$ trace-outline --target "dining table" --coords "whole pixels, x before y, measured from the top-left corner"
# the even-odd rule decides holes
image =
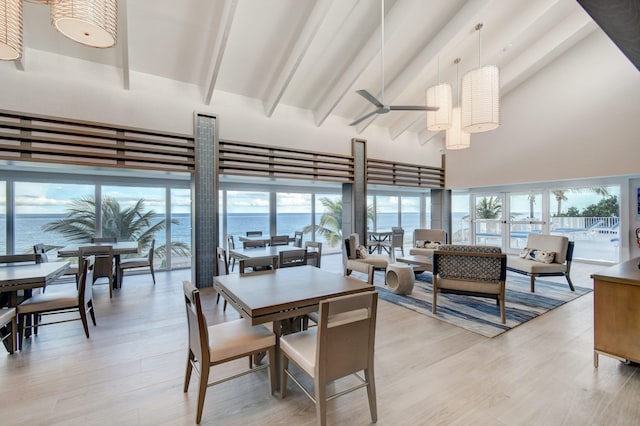
[[[279,372],[280,355],[279,342],[280,336],[299,330],[300,318],[307,314],[318,310],[320,302],[326,299],[373,290],[371,285],[358,279],[320,269],[313,266],[306,265],[291,268],[275,269],[269,272],[245,275],[233,274],[214,277],[214,288],[239,312],[241,316],[253,325],[271,323],[276,337],[276,359],[268,362],[275,362]]]
[[[118,275],[118,267],[120,263],[121,254],[137,254],[139,250],[139,245],[137,241],[120,241],[118,242],[107,242],[85,243],[77,244],[66,246],[58,250],[58,257],[78,257],[80,247],[95,246],[111,246],[113,251],[115,268],[114,279],[114,287],[118,286],[120,282]]]

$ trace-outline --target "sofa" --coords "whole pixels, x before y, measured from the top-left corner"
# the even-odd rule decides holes
[[[409,255],[418,255],[431,256],[436,249],[442,244],[447,244],[447,234],[445,230],[437,229],[415,229],[413,233],[413,240],[412,247],[409,251]]]
[[[501,322],[506,324],[505,293],[506,269],[507,258],[505,254],[501,253],[501,247],[465,245],[445,245],[433,252],[433,297],[432,312],[436,315],[438,293],[449,293],[496,299],[499,306]]]
[[[507,266],[507,270],[513,272],[529,276],[531,284],[531,292],[535,292],[535,277],[548,276],[564,276],[567,280],[570,290],[575,291],[570,276],[571,264],[574,246],[574,242],[569,240],[566,236],[530,233],[528,237],[526,247],[523,249],[518,257],[513,256],[508,259]]]

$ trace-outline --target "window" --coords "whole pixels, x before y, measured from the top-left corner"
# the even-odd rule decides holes
[[[312,219],[311,193],[290,193],[278,192],[276,195],[276,229],[278,235],[286,235],[293,236],[295,231],[302,231],[306,226],[307,228],[311,225]],[[310,236],[306,236],[302,239],[310,239]]]
[[[247,231],[260,231],[265,235],[270,235],[269,208],[269,192],[239,191],[227,191],[227,233],[234,236],[245,235]]]

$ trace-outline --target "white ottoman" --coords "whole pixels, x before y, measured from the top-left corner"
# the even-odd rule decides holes
[[[393,263],[394,264],[389,264],[386,270],[386,282],[388,289],[397,294],[411,294],[414,286],[415,278],[413,269],[410,265]]]

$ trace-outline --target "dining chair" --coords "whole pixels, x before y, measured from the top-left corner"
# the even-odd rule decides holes
[[[225,250],[221,247],[216,247],[217,267],[217,276],[224,275],[229,275],[229,264]],[[226,312],[227,302],[225,298],[223,306],[223,312]],[[220,293],[218,292],[216,299],[216,304],[218,304],[220,299]]]
[[[247,320],[241,319],[220,323],[209,326],[203,314],[199,290],[188,281],[183,281],[183,285],[188,327],[188,353],[184,386],[183,391],[187,394],[192,371],[199,375],[198,398],[196,421],[198,425],[201,421],[207,388],[232,379],[268,368],[271,395],[273,395],[276,387],[275,336],[273,332],[263,325],[251,326]],[[248,356],[256,355],[262,352],[268,352],[268,364],[248,369],[236,374],[209,383],[209,377],[212,367],[217,365]]]
[[[150,247],[147,256],[143,257],[139,257],[122,259],[118,263],[117,276],[119,282],[117,286],[120,288],[124,277],[124,271],[126,270],[142,268],[149,268],[152,278],[154,286],[156,283],[154,269],[154,261],[155,239],[152,239]]]
[[[262,236],[262,231],[246,231],[246,235],[247,237],[258,236]]]
[[[0,332],[1,340],[10,354],[14,354],[16,347],[17,322],[16,315],[16,308],[0,308]]]
[[[235,249],[235,243],[234,236],[232,235],[228,235],[227,238],[227,242],[228,258],[230,266],[231,273],[234,269],[237,260],[236,256],[231,253],[231,250]]]
[[[114,284],[114,264],[113,260],[114,258],[112,246],[85,246],[79,248],[79,257],[78,264],[81,265],[86,257],[91,256],[95,256],[95,264],[93,272],[93,278],[92,285],[108,284],[110,299],[113,295]]]
[[[91,240],[92,243],[117,243],[117,237],[93,237]]]
[[[303,231],[295,231],[294,234],[294,246],[301,248],[302,248],[303,234],[304,236]]]
[[[318,327],[280,337],[281,363],[281,398],[286,397],[287,379],[291,378],[316,405],[317,420],[320,425],[326,425],[326,413],[327,401],[364,387],[367,388],[371,420],[374,424],[377,420],[377,411],[374,370],[374,350],[378,292],[372,291],[328,299],[320,302]],[[360,381],[357,385],[331,395],[327,394],[327,385],[340,378],[353,375]],[[293,362],[300,372],[310,377],[314,383],[312,392],[306,389],[299,379],[289,370],[289,361]],[[364,372],[364,378],[359,375],[360,370]]]
[[[287,235],[276,235],[270,237],[270,245],[273,246],[281,246],[288,245],[289,243],[289,236]]]
[[[48,257],[46,253],[46,249],[44,243],[38,243],[33,246],[34,254],[40,255],[40,262],[44,263],[48,262]],[[73,276],[77,287],[78,281],[79,269],[77,264],[71,264],[67,270],[64,274],[64,276]],[[44,292],[46,287],[43,287],[42,291]]]
[[[270,256],[266,256],[264,257],[248,258],[239,260],[239,272],[241,276],[245,275],[261,273],[269,273],[278,268],[277,258]],[[249,272],[246,270],[250,268]]]
[[[279,259],[278,268],[282,268],[298,266],[302,266],[307,264],[307,253],[306,249],[300,249],[284,250],[279,252]]]
[[[243,249],[252,248],[258,248],[265,247],[265,242],[261,240],[259,241],[243,241]]]
[[[305,248],[307,251],[307,264],[320,268],[321,267],[322,251],[322,243],[314,241],[305,241]]]
[[[93,275],[95,270],[95,257],[91,255],[83,259],[77,290],[71,291],[60,291],[37,294],[19,304],[16,309],[18,318],[18,337],[19,349],[22,350],[24,333],[28,316],[32,316],[33,323],[31,327],[36,335],[39,327],[77,320],[81,319],[86,337],[89,338],[89,333],[87,313],[89,313],[95,327],[96,323],[92,294]],[[72,313],[77,311],[81,314],[76,318],[69,318],[66,314],[63,319],[42,324],[39,320],[41,316]]]
[[[400,227],[392,227],[392,232],[390,237],[388,241],[384,241],[380,242],[380,245],[387,253],[395,255],[395,250],[399,248],[401,251],[403,257],[404,255],[404,229]]]
[[[344,276],[350,276],[353,271],[361,273],[366,275],[366,280],[361,280],[373,286],[374,274],[375,270],[373,265],[367,264],[362,262],[351,260],[347,260],[344,271]],[[313,321],[316,325],[319,323],[319,311],[314,311],[307,314],[303,319],[303,329],[307,329],[309,324],[309,320]]]

